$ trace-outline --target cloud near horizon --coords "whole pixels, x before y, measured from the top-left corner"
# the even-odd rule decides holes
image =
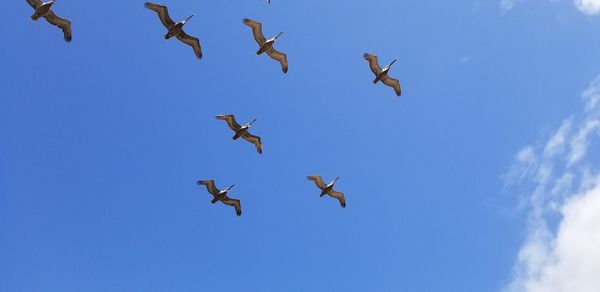
[[[510,283],[504,288],[504,292],[597,292],[600,288],[600,204],[600,166],[590,166],[585,159],[594,139],[598,135],[600,128],[600,74],[582,94],[584,109],[582,113],[564,120],[559,128],[542,143],[527,146],[518,152],[513,165],[505,177],[510,185],[525,186],[529,191],[521,199],[521,205],[525,207],[528,213],[528,222],[526,239],[519,252]]]
[[[596,15],[600,14],[600,0],[573,0],[574,5],[582,12],[589,15]],[[513,9],[516,3],[524,0],[501,0],[499,4],[500,8],[503,12],[507,12]]]

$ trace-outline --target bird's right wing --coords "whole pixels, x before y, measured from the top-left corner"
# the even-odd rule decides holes
[[[339,200],[340,204],[341,204],[342,208],[345,208],[346,204],[344,195],[343,193],[332,190],[328,193],[328,194],[333,197]]]
[[[149,9],[155,11],[158,15],[161,21],[166,28],[170,28],[171,26],[175,25],[175,23],[170,17],[168,13],[168,10],[166,6],[156,4],[148,2],[145,2],[144,6]]]
[[[379,65],[377,56],[369,54],[370,53],[365,53],[363,56],[369,63],[371,71],[377,76],[380,72],[381,74],[382,69]]]
[[[400,96],[401,94],[401,87],[399,81],[399,80],[387,76],[381,80],[386,85],[390,86],[390,87],[394,88],[395,91],[397,96]]]
[[[262,27],[261,23],[251,20],[247,18],[243,18],[243,23],[252,28],[253,35],[255,39],[259,46],[261,46],[266,42],[266,38],[264,36],[262,32]]]
[[[214,181],[215,180],[208,180],[202,181],[204,180],[199,180],[198,182],[197,180],[197,185],[205,185],[207,189],[207,191],[213,195],[213,196],[217,196],[218,195],[220,191],[216,188]]]
[[[28,4],[34,9],[37,10],[37,8],[38,8],[43,4],[41,0],[27,0]]]
[[[322,176],[308,176],[307,179],[310,180],[314,181],[317,187],[318,187],[322,190],[326,188],[327,186],[323,181],[321,177]]]
[[[238,131],[241,127],[241,125],[239,125],[235,119],[234,115],[230,114],[225,114],[227,115],[217,115],[216,118],[221,120],[225,120],[230,128],[230,129],[234,131]]]
[[[261,154],[262,154],[263,151],[262,146],[261,138],[258,136],[253,135],[248,132],[246,132],[245,135],[242,136],[243,139],[249,142],[254,144],[258,153]]]
[[[200,44],[199,39],[194,37],[190,36],[183,31],[176,37],[180,40],[180,41],[191,46],[194,50],[195,54],[198,59],[202,59],[202,53]]]
[[[276,48],[272,48],[266,52],[267,54],[268,55],[275,60],[277,60],[281,65],[282,71],[285,73],[287,73],[288,69],[288,63],[286,54],[280,52],[276,50],[274,49]]]
[[[237,216],[241,216],[241,212],[242,213],[240,200],[230,198],[226,196],[220,201],[227,205],[232,206],[235,208]]]
[[[66,42],[70,42],[72,40],[72,36],[71,21],[59,17],[52,11],[50,11],[45,17],[45,18],[49,23],[62,29],[64,36],[64,38]]]

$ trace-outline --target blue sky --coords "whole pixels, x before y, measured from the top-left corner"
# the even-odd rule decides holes
[[[6,2],[0,33],[5,36],[0,51],[0,291],[370,291],[501,291],[514,280],[513,271],[530,230],[530,209],[519,209],[520,191],[506,187],[505,174],[524,145],[544,139],[582,107],[581,94],[600,71],[600,18],[577,8],[571,1],[517,1],[509,10],[498,1],[275,1],[270,5],[260,1],[167,1],[171,17],[178,20],[196,14],[184,29],[201,40],[205,57],[196,61],[190,46],[162,39],[165,31],[155,14],[136,1],[106,1],[91,5],[72,0],[60,0],[53,6],[56,13],[73,21],[73,42],[66,45],[59,30],[42,21],[31,22],[32,9],[23,1]],[[291,69],[285,76],[275,61],[255,54],[257,47],[248,28],[241,23],[244,16],[262,22],[266,37],[284,32],[275,47],[287,54]],[[214,115],[233,112],[241,123],[259,118],[252,131],[263,138],[264,152],[260,157],[249,143],[231,141],[232,132]],[[391,88],[370,83],[373,78],[362,53],[375,53],[383,64],[398,58],[390,74],[402,81],[403,97],[396,97]],[[214,178],[219,188],[235,183],[230,195],[240,199],[245,213],[238,219],[230,207],[209,204],[212,197],[194,181]],[[327,180],[342,176],[335,188],[345,193],[348,206],[344,210],[332,198],[319,198],[319,192],[305,176],[321,175]]]

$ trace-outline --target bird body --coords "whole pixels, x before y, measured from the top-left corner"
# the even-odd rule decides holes
[[[253,135],[248,131],[252,124],[258,120],[256,119],[242,126],[235,119],[234,115],[230,114],[225,115],[217,115],[216,118],[221,120],[225,120],[230,128],[235,133],[232,139],[236,140],[241,137],[245,140],[249,142],[254,144],[259,154],[262,154],[262,146],[261,137]]]
[[[183,27],[194,15],[192,15],[185,19],[176,23],[171,19],[168,13],[168,8],[165,6],[152,3],[148,2],[145,2],[144,6],[149,9],[155,11],[158,15],[160,20],[167,30],[167,33],[163,36],[167,40],[173,37],[175,37],[182,42],[192,47],[197,58],[200,59],[202,58],[202,51],[199,39],[189,35],[184,32]]]
[[[315,182],[316,186],[320,189],[321,189],[320,197],[322,197],[327,194],[328,195],[332,197],[337,199],[339,201],[342,208],[345,208],[346,205],[345,198],[344,194],[340,192],[335,191],[334,188],[335,183],[341,178],[337,177],[334,180],[328,184],[325,184],[320,176],[307,176],[308,180],[311,180]]]
[[[369,54],[370,53],[365,53],[363,56],[369,63],[371,71],[375,74],[375,78],[373,81],[374,85],[380,81],[386,85],[391,87],[394,89],[397,96],[401,96],[401,88],[399,80],[393,78],[388,75],[389,71],[391,67],[396,61],[395,59],[389,64],[382,69],[379,65],[378,62],[377,56]]]
[[[176,37],[181,35],[182,32],[183,34],[183,27],[189,19],[193,17],[195,15],[192,15],[186,19],[179,22],[169,27],[168,30],[167,34],[164,36],[167,40],[175,36]]]
[[[214,180],[201,180],[197,181],[197,185],[202,185],[206,186],[208,192],[214,196],[214,197],[211,201],[212,204],[219,202],[219,201],[226,205],[234,207],[236,211],[237,216],[241,216],[241,212],[242,213],[240,200],[231,198],[227,196],[229,190],[236,185],[231,185],[223,190],[219,190],[215,185]]]
[[[70,42],[72,39],[72,33],[71,24],[70,20],[59,17],[52,11],[52,5],[56,2],[53,0],[47,2],[43,2],[40,0],[27,0],[27,2],[35,11],[31,18],[32,20],[37,21],[38,19],[43,17],[45,19],[51,24],[60,28],[63,32],[64,38],[66,42]]]

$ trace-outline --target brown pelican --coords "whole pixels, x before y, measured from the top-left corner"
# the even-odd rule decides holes
[[[322,179],[321,176],[307,176],[308,180],[310,180],[314,181],[316,185],[321,191],[320,197],[322,197],[326,194],[339,200],[342,207],[345,208],[346,204],[344,194],[340,192],[338,192],[333,189],[334,185],[336,182],[341,177],[336,177],[333,181],[328,184],[325,184]]]
[[[234,115],[230,114],[225,115],[217,115],[216,118],[221,120],[225,120],[230,128],[236,133],[231,139],[236,140],[240,137],[249,142],[255,144],[258,153],[262,154],[262,145],[261,138],[257,136],[251,135],[248,131],[252,124],[258,120],[256,119],[252,120],[251,122],[242,126],[236,122]]]
[[[198,59],[202,58],[202,52],[200,44],[199,39],[191,36],[185,33],[182,28],[194,15],[192,15],[187,18],[186,19],[176,23],[169,17],[168,10],[166,6],[155,4],[149,2],[145,2],[145,7],[154,11],[157,13],[160,19],[163,24],[168,30],[164,37],[167,40],[174,36],[179,40],[184,43],[193,47],[195,54]]]
[[[72,38],[71,22],[67,19],[60,18],[53,12],[51,8],[55,1],[53,0],[47,2],[43,2],[40,0],[27,0],[28,3],[35,11],[31,17],[35,22],[41,17],[45,18],[49,23],[62,29],[64,36],[65,42],[71,42]]]
[[[226,195],[230,189],[234,187],[234,184],[228,187],[221,191],[217,189],[215,185],[214,180],[208,180],[204,181],[200,180],[201,181],[197,181],[197,185],[205,185],[209,193],[213,195],[214,197],[211,203],[214,204],[219,201],[220,201],[226,205],[232,206],[235,208],[237,216],[240,216],[242,214],[240,200],[230,198]]]
[[[276,60],[281,64],[282,70],[286,74],[288,70],[288,65],[287,58],[286,54],[277,51],[273,46],[277,38],[284,32],[281,32],[272,38],[267,40],[264,36],[262,32],[262,27],[261,23],[245,18],[243,20],[244,24],[245,24],[252,28],[253,35],[255,39],[259,46],[259,50],[255,54],[260,55],[266,52],[268,56]]]
[[[375,74],[375,78],[373,81],[374,85],[381,80],[384,84],[394,88],[397,96],[401,96],[401,89],[400,85],[399,80],[389,77],[388,73],[391,67],[397,60],[394,60],[388,65],[382,69],[381,68],[378,63],[377,56],[369,54],[365,52],[364,57],[369,63],[371,71]]]

